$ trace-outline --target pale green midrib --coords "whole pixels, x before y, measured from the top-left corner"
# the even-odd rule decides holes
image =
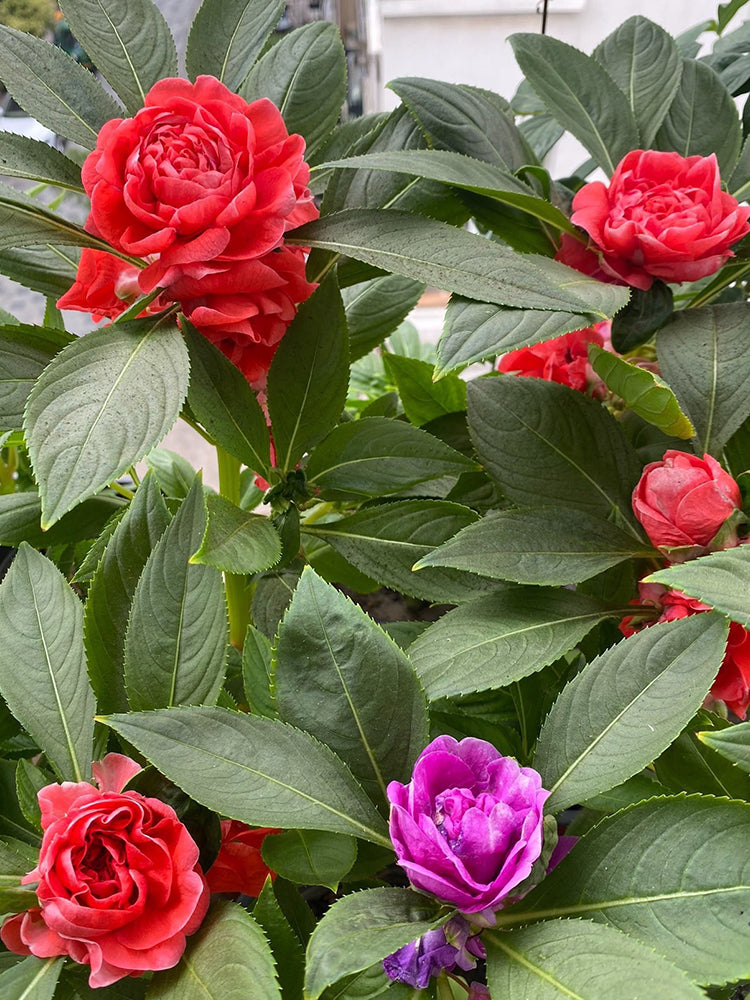
[[[193,978],[198,986],[209,1000],[218,1000],[217,995],[209,989],[204,981],[197,972],[193,964],[187,957],[183,956],[182,962],[189,973]]]
[[[496,934],[486,934],[492,944],[518,963],[565,995],[573,1000],[586,1000],[581,995],[570,990],[552,975],[533,963],[519,952],[512,948]]]
[[[117,27],[105,8],[101,0],[99,0],[98,4],[102,12],[112,29],[116,39],[120,46],[125,57],[126,62],[129,68],[140,95],[141,101],[145,103],[145,92],[138,74],[130,56],[128,49],[123,40]]]
[[[185,567],[179,611],[178,626],[175,638],[175,651],[170,681],[170,689],[168,707],[174,707],[182,649],[182,639],[185,610],[188,594],[188,580],[190,573],[190,564]],[[187,532],[189,539],[192,532]],[[166,568],[163,562],[162,567]]]
[[[55,956],[47,960],[28,985],[23,992],[16,1000],[33,1000],[33,991],[35,987],[42,979],[46,975],[48,971],[56,962],[60,961],[59,957]]]
[[[321,341],[317,340],[315,346],[312,358],[309,366],[301,404],[297,407],[295,420],[293,424],[293,430],[289,437],[286,452],[282,466],[284,472],[288,472],[291,459],[292,450],[297,438],[305,407],[307,405]]]
[[[85,780],[82,774],[74,745],[62,704],[47,644],[35,591],[29,574],[28,574],[30,590],[37,622],[39,634],[52,687],[68,750],[76,781],[81,782]]]
[[[663,893],[651,896],[627,897],[620,899],[599,901],[590,903],[581,903],[535,911],[515,914],[510,911],[504,918],[502,914],[497,915],[497,927],[512,926],[583,913],[598,912],[608,909],[670,901],[750,891],[750,885],[718,887],[697,890]]]
[[[550,789],[551,797],[565,781],[568,777],[595,749],[600,743],[614,728],[620,721],[650,690],[654,685],[658,684],[673,667],[689,650],[691,646],[702,638],[702,636],[692,642],[652,678],[646,686],[639,691],[584,749],[575,760],[571,762],[566,770]]]
[[[75,111],[62,97],[62,96],[52,89],[47,82],[34,71],[31,65],[27,61],[26,68],[30,70],[42,86],[72,114],[75,119],[89,131],[96,140],[98,137],[98,132]]]
[[[708,452],[711,442],[711,437],[716,408],[716,399],[719,375],[718,370],[718,331],[715,321],[712,325],[712,375],[707,403],[707,417],[704,446],[704,450]]]
[[[386,784],[374,753],[370,744],[347,684],[330,642],[317,599],[312,587],[310,587],[310,594],[317,614],[321,629],[332,663],[360,736],[360,740],[365,751],[377,783],[386,799]]]
[[[375,455],[377,456],[361,456],[326,467],[310,478],[308,482],[313,483],[321,476],[330,474],[352,465],[365,465],[365,463],[380,463],[389,458],[399,461],[408,461],[413,460],[414,456],[399,455],[393,456]],[[447,465],[449,462],[462,469],[468,469],[474,467],[473,463],[465,461],[461,455],[456,460],[449,456],[445,457],[437,456],[429,456],[429,460],[443,463]],[[410,478],[404,482],[397,484],[393,489],[403,489],[427,479],[436,478],[433,472],[425,475],[421,475],[415,480]],[[446,469],[442,475],[451,475],[450,470]],[[347,492],[363,492],[355,490],[347,490]]]
[[[243,21],[247,7],[239,15],[234,29],[231,34],[227,44],[218,79],[223,83],[224,82],[226,73],[233,47]],[[243,78],[240,85],[245,82]]]

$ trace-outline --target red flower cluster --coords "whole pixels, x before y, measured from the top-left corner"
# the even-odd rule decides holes
[[[600,323],[595,326],[571,332],[547,341],[509,352],[500,358],[497,365],[497,371],[552,381],[595,396],[602,396],[607,389],[594,372],[588,360],[588,345],[593,343],[601,347],[605,347],[604,327],[610,327],[610,323]]]
[[[266,836],[279,833],[279,829],[269,828],[252,829],[243,823],[235,820],[222,820],[221,825],[222,839],[220,849],[216,859],[207,872],[207,880],[211,893],[220,893],[242,894],[257,897],[263,888],[267,877],[275,879],[276,875],[264,862],[261,855],[261,848]]]
[[[588,233],[590,240],[587,248],[572,236],[564,235],[557,259],[576,269],[605,281],[630,285],[643,290],[650,288],[655,278],[674,283],[697,280],[714,273],[733,255],[731,247],[750,231],[750,209],[722,190],[716,155],[684,157],[675,152],[634,150],[627,154],[617,167],[608,186],[598,180],[587,184],[574,195],[571,221]]]
[[[277,346],[298,307],[317,287],[306,280],[304,250],[283,244],[285,232],[319,215],[308,188],[309,168],[304,159],[304,138],[288,134],[278,109],[265,98],[249,104],[211,76],[200,76],[195,83],[175,78],[160,80],[147,94],[144,108],[132,118],[111,120],[100,130],[96,147],[83,164],[82,181],[92,203],[86,230],[106,240],[118,252],[143,259],[143,269],[99,251],[84,249],[75,284],[59,301],[60,308],[90,312],[98,319],[120,315],[137,295],[163,288],[152,310],[176,301],[198,329],[224,351],[252,382],[261,382]]]

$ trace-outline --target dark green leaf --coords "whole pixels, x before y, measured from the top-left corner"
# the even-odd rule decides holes
[[[734,728],[727,720],[700,711],[686,729],[654,762],[654,769],[659,781],[670,791],[679,792],[683,791],[722,796],[750,801],[750,776],[717,751],[710,739]],[[700,733],[694,731],[700,727],[705,729]]]
[[[206,517],[200,480],[196,479],[191,491],[149,556],[135,590],[125,644],[125,681],[130,704],[136,710],[187,704],[211,703],[216,699],[224,677],[228,636],[226,606],[221,575],[214,567],[191,564],[190,559],[199,547],[204,533]]]
[[[245,694],[250,709],[253,714],[270,718],[278,718],[275,703],[275,698],[271,690],[271,674],[272,648],[270,642],[262,632],[250,625],[243,645],[242,658],[242,671]]]
[[[324,437],[337,423],[345,405],[349,374],[346,320],[340,294],[334,280],[329,279],[299,311],[276,352],[268,377],[268,405],[276,454],[276,463],[283,473],[294,468],[303,454]]]
[[[745,723],[727,728],[716,732],[701,732],[699,736],[702,742],[729,760],[739,768],[750,775],[750,723]]]
[[[356,840],[349,836],[312,830],[288,830],[265,839],[262,846],[262,856],[267,865],[278,874],[292,882],[303,885],[327,886],[335,893],[340,882],[351,868],[357,856]]]
[[[414,761],[427,742],[427,714],[424,696],[405,653],[356,605],[317,576],[309,567],[305,569],[281,626],[275,652],[274,689],[279,715],[284,721],[304,729],[334,750],[373,797],[385,801],[386,782],[394,779],[407,781]]]
[[[77,39],[129,111],[134,114],[142,107],[147,93],[161,77],[177,77],[177,53],[170,29],[156,5],[148,0],[94,0],[62,0],[61,8]]]
[[[47,531],[42,531],[40,524],[41,512],[41,503],[35,490],[19,493],[0,495],[0,544],[15,547],[24,541],[37,548],[42,548],[63,543],[73,543],[97,536],[108,519],[122,510],[123,501],[114,495],[107,494],[84,501]]]
[[[540,735],[534,763],[551,795],[545,807],[554,813],[585,800],[636,774],[658,756],[678,735],[699,708],[722,662],[728,625],[722,616],[709,613],[647,628],[598,656],[565,688],[549,714]]]
[[[352,361],[357,360],[383,341],[406,317],[416,305],[424,290],[424,284],[396,275],[388,275],[342,289],[342,297],[346,313],[346,321],[349,332],[350,355]]]
[[[332,751],[308,734],[280,722],[210,707],[191,707],[111,716],[106,723],[140,750],[155,766],[197,801],[218,812],[252,825],[325,830],[353,835],[390,848],[383,819],[342,762]]]
[[[41,183],[50,184],[63,188],[83,193],[80,167],[74,162],[46,143],[9,132],[4,132],[0,149],[0,173]]]
[[[36,380],[55,355],[75,338],[58,331],[26,325],[0,327],[0,430],[20,430],[23,424],[23,413],[29,393]]]
[[[219,495],[209,494],[206,498],[208,520],[205,532],[198,551],[191,557],[191,562],[210,565],[229,573],[254,573],[267,569],[278,561],[281,554],[281,542],[268,517],[246,512]]]
[[[187,390],[189,369],[187,351],[179,330],[158,320],[148,319],[128,322],[95,331],[67,346],[49,365],[32,390],[27,404],[25,423],[29,451],[42,498],[43,526],[48,527],[70,509],[117,478],[159,441],[176,420]]]
[[[750,627],[750,608],[747,600],[748,588],[750,584],[750,551],[745,545],[717,552],[681,564],[676,563],[645,578],[650,582],[664,583],[667,587],[681,590],[720,611],[746,627]]]
[[[7,248],[0,253],[0,272],[28,288],[43,295],[58,298],[68,290],[75,279],[79,251],[73,247],[32,246],[24,249]]]
[[[284,0],[204,0],[192,23],[187,45],[186,64],[189,76],[194,79],[201,74],[208,74],[217,78],[234,92],[240,87],[280,18],[284,8]]]
[[[184,500],[187,495],[195,477],[196,471],[187,459],[175,452],[165,448],[158,447],[150,450],[144,460],[156,481],[161,491],[170,499]]]
[[[252,911],[253,917],[265,933],[272,950],[283,1000],[297,1000],[302,994],[304,971],[304,949],[281,908],[275,895],[273,885],[269,879],[262,890]]]
[[[446,414],[461,412],[466,409],[466,383],[455,374],[449,374],[437,382],[433,381],[434,368],[430,363],[412,358],[406,358],[396,354],[384,353],[383,358],[386,371],[395,383],[407,418],[416,426],[421,426]]]
[[[87,679],[82,630],[82,604],[54,565],[27,545],[22,544],[0,588],[0,643],[4,651],[0,663],[0,692],[13,713],[41,747],[64,780],[86,781],[90,773],[94,725],[95,699]]]
[[[526,587],[512,589],[462,605],[441,618],[413,643],[409,650],[410,657],[430,700],[450,696],[503,687],[544,667],[569,651],[596,625],[612,613],[598,601],[586,595],[564,590],[549,590]]]
[[[668,285],[656,279],[647,291],[631,288],[631,296],[626,306],[615,315],[611,327],[612,344],[615,350],[623,354],[628,353],[643,344],[668,321],[673,312],[673,294]]]
[[[0,974],[0,994],[11,1000],[52,1000],[64,962],[64,958],[58,957],[42,959],[30,956]]]
[[[88,233],[80,226],[46,208],[37,200],[29,197],[19,190],[0,183],[0,250],[5,251],[20,248],[47,247],[51,245],[70,245],[74,247],[90,247],[105,251],[110,249],[104,241]],[[2,39],[0,24],[0,44]]]

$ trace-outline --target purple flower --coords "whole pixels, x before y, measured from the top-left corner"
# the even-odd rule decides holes
[[[383,966],[387,975],[393,980],[405,983],[420,989],[426,988],[431,977],[437,976],[444,970],[452,971],[456,966],[465,971],[476,968],[476,958],[485,958],[484,946],[477,936],[472,934],[472,929],[466,920],[460,917],[454,917],[442,928],[428,932],[384,959]]]
[[[429,893],[467,913],[496,910],[511,891],[528,877],[543,847],[543,805],[550,793],[541,787],[541,777],[534,769],[520,767],[514,759],[503,756],[488,742],[470,737],[459,742],[447,735],[436,738],[419,756],[409,785],[391,781],[386,792],[391,803],[390,832],[399,863],[415,887]]]

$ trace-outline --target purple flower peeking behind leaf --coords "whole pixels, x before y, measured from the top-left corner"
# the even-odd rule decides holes
[[[529,876],[543,848],[543,806],[550,793],[541,787],[541,776],[533,769],[519,766],[514,759],[502,756],[488,741],[468,737],[460,742],[449,736],[440,736],[427,746],[416,762],[410,784],[391,782],[387,790],[391,805],[390,832],[399,863],[414,887],[426,892],[470,915],[497,910],[511,891]]]
[[[450,971],[457,967],[465,971],[475,968],[477,958],[485,958],[484,946],[465,919],[455,916],[442,928],[428,932],[384,959],[383,968],[390,979],[405,983],[419,989],[426,988],[431,977],[436,976],[445,970]]]

